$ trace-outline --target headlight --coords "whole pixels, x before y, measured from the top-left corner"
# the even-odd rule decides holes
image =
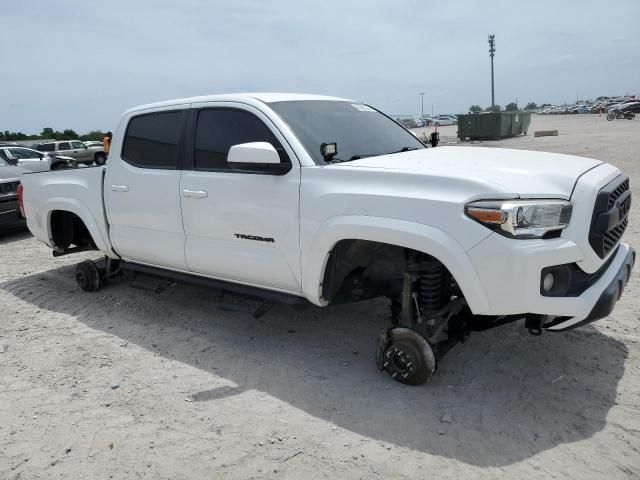
[[[506,236],[520,239],[527,238],[542,238],[550,232],[558,232],[568,226],[572,210],[572,204],[564,200],[505,200],[503,201],[480,201],[471,203],[465,206],[466,215],[493,230]]]

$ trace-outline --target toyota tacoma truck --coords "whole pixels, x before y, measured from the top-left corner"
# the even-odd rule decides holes
[[[521,320],[531,334],[569,330],[609,315],[620,297],[634,265],[635,251],[620,240],[627,226],[631,197],[628,177],[612,165],[594,159],[541,152],[477,147],[428,147],[398,123],[371,106],[351,100],[313,95],[264,93],[196,97],[145,105],[125,112],[114,135],[108,166],[23,175],[19,200],[31,233],[59,255],[94,249],[104,254],[104,260],[79,263],[75,276],[81,288],[90,292],[119,276],[163,290],[168,284],[184,281],[291,304],[325,306],[385,297],[390,301],[389,328],[376,338],[378,367],[402,383],[417,385],[430,379],[444,353],[471,333]]]

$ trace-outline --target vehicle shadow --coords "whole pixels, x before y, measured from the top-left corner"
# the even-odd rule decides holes
[[[250,313],[221,310],[210,290],[179,284],[160,295],[132,289],[122,281],[91,295],[74,288],[73,266],[67,266],[1,283],[0,288],[41,309],[64,313],[94,329],[102,330],[162,356],[211,372],[238,385],[193,391],[193,402],[211,402],[252,389],[267,393],[311,415],[371,439],[455,459],[478,466],[502,466],[521,461],[561,444],[588,439],[605,427],[608,410],[614,405],[618,381],[622,378],[627,350],[624,344],[589,327],[571,332],[530,337],[519,323],[472,335],[468,342],[453,349],[429,384],[418,387],[402,386],[376,370],[373,359],[374,344],[377,334],[387,326],[387,302],[375,301],[326,309],[311,308],[302,312],[278,306],[256,321]],[[256,308],[256,302],[231,296],[223,301],[244,309]]]
[[[28,229],[25,227],[19,226],[21,227],[14,227],[0,232],[0,245],[2,245],[24,240],[32,236]]]

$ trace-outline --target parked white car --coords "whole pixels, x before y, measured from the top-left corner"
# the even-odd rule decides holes
[[[59,256],[89,249],[103,252],[105,260],[98,263],[87,260],[77,265],[76,278],[82,289],[92,291],[123,274],[156,292],[178,280],[265,297],[293,304],[333,305],[384,296],[390,299],[392,325],[378,340],[377,364],[399,382],[416,385],[431,378],[439,358],[470,333],[521,320],[531,334],[572,329],[609,315],[620,297],[634,265],[635,250],[620,241],[627,225],[631,199],[628,178],[612,165],[586,157],[494,148],[450,147],[428,148],[394,121],[368,105],[350,100],[312,95],[267,93],[212,96],[173,100],[127,110],[113,136],[112,154],[108,166],[24,175],[21,196],[30,231]]]
[[[457,118],[455,117],[444,115],[437,115],[439,116],[432,117],[430,120],[431,123],[436,126],[442,126],[457,125]]]
[[[69,168],[74,165],[74,159],[70,157],[58,156],[52,156],[45,152],[40,152],[34,149],[18,146],[5,145],[0,147],[0,156],[10,164],[21,167],[32,172],[39,172],[53,170],[57,170]]]

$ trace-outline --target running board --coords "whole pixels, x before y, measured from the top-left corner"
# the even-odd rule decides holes
[[[70,248],[62,250],[53,250],[53,257],[58,257],[71,254],[88,251],[95,250],[97,249],[91,246],[87,245],[86,246],[82,246]]]
[[[265,300],[265,304],[272,302],[301,307],[312,305],[309,301],[302,297],[294,295],[236,283],[190,274],[128,262],[123,262],[122,268],[126,273],[130,272],[134,274],[134,283],[138,273],[153,278],[156,286],[164,282],[169,286],[175,283],[185,283],[203,286],[219,290],[231,292],[249,297]],[[262,316],[269,308],[265,305],[258,308],[254,315]],[[145,279],[144,284],[150,285],[151,281]]]

